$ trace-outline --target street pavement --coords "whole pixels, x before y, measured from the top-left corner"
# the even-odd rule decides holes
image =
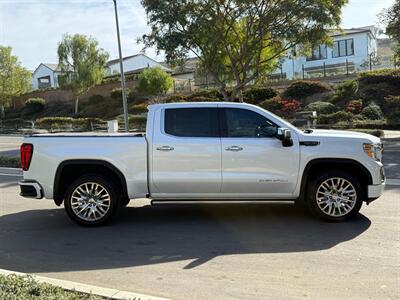
[[[354,220],[343,223],[326,223],[313,218],[290,203],[204,205],[165,204],[153,205],[143,199],[134,202],[121,212],[117,221],[112,225],[99,228],[82,228],[70,222],[62,208],[58,208],[50,200],[29,200],[18,196],[19,190],[16,183],[20,177],[20,171],[0,167],[0,268],[37,274],[45,276],[175,299],[400,299],[400,169],[400,140],[393,139],[385,143],[384,161],[386,172],[391,183],[382,197],[369,205],[364,205],[360,213]]]

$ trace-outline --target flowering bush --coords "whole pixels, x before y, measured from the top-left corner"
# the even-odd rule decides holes
[[[346,111],[355,114],[359,114],[362,110],[363,103],[362,100],[352,100],[348,102],[347,101],[346,107]]]
[[[301,110],[301,108],[303,104],[302,102],[294,99],[286,99],[279,96],[264,101],[259,104],[259,106],[276,114],[283,117],[288,118],[292,118],[294,114],[295,113]]]
[[[281,116],[282,115],[286,117],[292,117],[296,112],[300,111],[303,104],[301,101],[298,101],[294,99],[290,99],[286,100],[287,99],[282,99],[281,102],[283,107],[282,108],[281,110],[282,112]]]

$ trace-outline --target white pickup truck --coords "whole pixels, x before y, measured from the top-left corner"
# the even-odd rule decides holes
[[[25,178],[19,183],[23,197],[54,199],[56,205],[64,204],[67,213],[72,220],[82,225],[100,225],[110,220],[119,208],[128,204],[130,199],[146,197],[157,200],[229,201],[242,200],[291,200],[306,204],[313,214],[326,220],[343,221],[357,214],[363,202],[369,203],[382,195],[385,184],[385,177],[382,162],[382,145],[380,139],[371,135],[353,132],[326,130],[307,130],[303,132],[277,116],[256,106],[245,104],[220,102],[216,103],[183,103],[150,105],[145,134],[107,134],[97,135],[51,134],[26,136],[21,147],[21,162]]]

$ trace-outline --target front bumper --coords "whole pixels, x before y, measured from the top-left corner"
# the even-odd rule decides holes
[[[21,193],[20,191],[20,196],[28,198],[34,198],[39,199],[43,198],[44,193],[42,188],[40,184],[37,182],[33,180],[23,180],[18,183],[20,187]]]
[[[385,188],[385,182],[381,183],[383,184],[373,185],[369,185],[368,188],[368,196],[369,202],[378,198],[382,195]]]

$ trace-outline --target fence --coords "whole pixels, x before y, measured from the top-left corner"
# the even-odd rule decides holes
[[[361,65],[357,65],[353,62],[346,59],[341,62],[333,64],[326,64],[324,61],[321,65],[316,66],[306,67],[308,66],[302,63],[301,74],[295,73],[295,78],[308,79],[329,77],[336,76],[345,75],[349,75],[369,71],[384,69],[396,69],[398,64],[395,56],[377,57],[371,54],[368,60],[365,60]]]

